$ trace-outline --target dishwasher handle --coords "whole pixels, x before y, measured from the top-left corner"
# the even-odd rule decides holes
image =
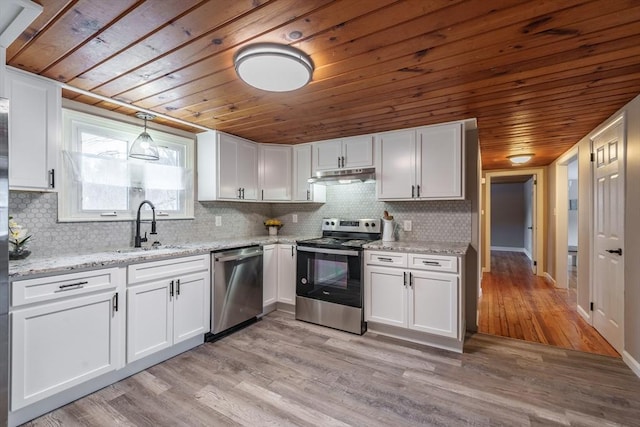
[[[216,262],[222,262],[242,260],[253,257],[263,255],[262,248],[253,252],[241,254],[231,255],[226,256],[224,253],[219,256],[216,256],[215,259]]]

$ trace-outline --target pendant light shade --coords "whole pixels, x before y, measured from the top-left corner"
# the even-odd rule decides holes
[[[141,119],[144,119],[144,130],[134,141],[129,152],[129,157],[144,160],[159,160],[159,152],[156,144],[147,132],[147,120],[152,120],[156,117],[154,115],[142,112],[137,112],[136,116]]]
[[[248,84],[262,90],[276,92],[282,92],[296,90],[306,85],[311,79],[314,67],[310,57],[303,52],[291,46],[272,43],[259,43],[244,47],[236,53],[234,60],[236,71],[239,77]]]

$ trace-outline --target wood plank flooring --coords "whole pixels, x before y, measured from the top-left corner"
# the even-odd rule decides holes
[[[576,289],[559,289],[548,283],[542,278],[532,274],[528,259],[523,253],[495,251],[491,253],[491,273],[483,274],[482,291],[478,306],[479,313],[478,326],[479,332],[513,338],[594,353],[619,357],[614,348],[576,312]]]
[[[463,355],[367,333],[362,337],[295,320],[291,314],[274,312],[260,321],[217,342],[205,344],[28,423],[29,426],[236,426],[401,426],[434,425],[445,426],[636,425],[640,417],[640,381],[620,359],[481,334],[468,337]]]

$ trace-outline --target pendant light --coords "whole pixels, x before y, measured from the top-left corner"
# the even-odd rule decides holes
[[[159,156],[158,147],[151,137],[147,132],[147,120],[152,120],[156,117],[154,115],[142,112],[137,112],[136,117],[144,120],[144,130],[134,141],[129,152],[129,157],[137,159],[154,161],[159,160]]]
[[[245,47],[238,51],[234,58],[235,68],[239,77],[248,84],[259,89],[274,92],[284,92],[298,89],[306,85],[311,79],[314,67],[310,57],[300,50],[290,46],[273,43],[257,43]]]

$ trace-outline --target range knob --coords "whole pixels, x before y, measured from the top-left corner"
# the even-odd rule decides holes
[[[335,226],[335,222],[333,220],[331,223],[332,226]]]
[[[375,227],[377,225],[375,223],[371,223],[371,227]]]
[[[365,227],[369,227],[369,223],[365,223],[365,225],[364,223]]]
[[[329,225],[329,221],[325,221],[325,225],[329,226],[327,225]]]

